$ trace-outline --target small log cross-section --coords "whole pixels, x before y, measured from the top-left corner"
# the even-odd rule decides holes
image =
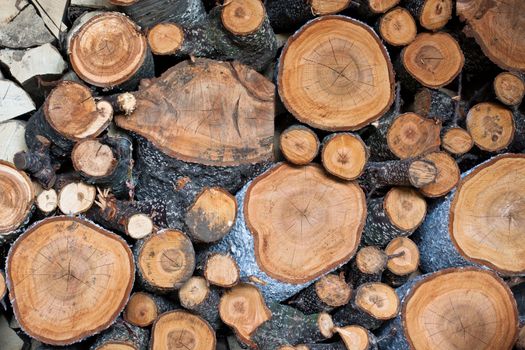
[[[414,19],[408,10],[401,7],[397,7],[382,16],[379,22],[378,30],[382,38],[389,44],[393,46],[404,46],[410,44],[415,38],[417,34],[417,27]]]
[[[353,180],[359,177],[363,172],[369,156],[368,148],[359,136],[349,133],[335,133],[324,138],[322,145],[321,159],[324,167],[330,174],[346,180]]]
[[[126,322],[139,327],[148,327],[157,319],[159,315],[165,312],[176,308],[173,302],[162,296],[141,292],[134,292],[131,296],[123,313],[123,317]]]
[[[444,350],[461,349],[477,349],[481,350],[502,349],[511,349],[518,335],[518,319],[516,303],[509,288],[494,272],[469,268],[447,269],[417,279],[415,283],[409,282],[397,290],[403,301],[402,314],[381,331],[385,341],[381,343],[381,349],[390,350],[421,349],[440,349]]]
[[[279,94],[288,110],[300,121],[320,129],[329,130],[355,130],[367,125],[381,117],[389,108],[394,98],[394,82],[392,66],[387,52],[380,40],[372,29],[363,23],[347,17],[339,16],[323,16],[305,25],[289,39],[282,52],[279,64],[278,81]]]
[[[234,196],[222,188],[205,188],[197,197],[193,204],[186,213],[185,220],[188,234],[193,241],[200,243],[210,243],[218,241],[226,235],[231,229],[234,223],[237,211],[237,204]]]
[[[445,152],[434,152],[426,155],[421,159],[432,162],[436,166],[437,174],[435,181],[420,188],[420,192],[427,197],[439,197],[443,196],[452,190],[458,183],[460,179],[460,170],[455,160],[450,155]]]
[[[502,72],[495,77],[493,84],[493,88],[496,96],[498,100],[507,105],[513,106],[521,103],[523,98],[525,94],[525,82],[522,77],[512,73],[508,72]]]
[[[214,350],[216,347],[216,338],[215,333],[208,323],[198,316],[181,310],[167,312],[161,315],[154,323],[152,330],[150,345],[150,350],[185,350],[189,349],[196,350]]]
[[[216,288],[209,286],[205,278],[198,276],[193,276],[181,286],[178,292],[180,304],[186,309],[200,316],[209,323],[212,328],[217,329],[221,326],[218,307],[220,299],[219,293]]]
[[[65,345],[79,341],[106,328],[112,324],[127,302],[133,284],[134,268],[133,259],[130,249],[122,239],[84,220],[68,217],[53,217],[42,221],[31,228],[15,242],[9,253],[7,264],[7,279],[10,290],[10,299],[17,319],[24,331],[34,338],[46,343],[56,345]]]
[[[453,0],[407,0],[406,7],[420,23],[423,28],[434,31],[438,30],[445,26],[452,16]]]
[[[114,12],[106,12],[95,16],[87,21],[72,37],[69,48],[69,56],[72,67],[78,76],[88,83],[98,87],[107,88],[112,88],[119,85],[124,88],[135,88],[140,78],[153,77],[153,59],[148,47],[145,37],[134,23],[122,14]]]
[[[458,127],[449,128],[442,133],[442,141],[441,139],[442,148],[448,152],[454,155],[461,155],[466,153],[470,151],[474,145],[474,142],[472,137],[468,131],[462,128]]]
[[[313,160],[317,155],[320,147],[320,143],[316,133],[306,126],[300,125],[292,125],[282,132],[280,136],[280,149],[287,161],[297,165],[305,165],[313,161]]]
[[[458,0],[456,6],[458,16],[467,22],[470,32],[474,37],[486,56],[503,69],[525,71],[525,41],[523,37],[523,28],[525,24],[524,19],[522,15],[525,11],[525,2],[518,0]]]
[[[266,305],[262,296],[258,288],[250,284],[241,283],[226,292],[221,298],[219,306],[219,314],[223,322],[233,328],[238,338],[243,342],[247,344],[253,344],[250,339],[251,334],[262,324],[271,318],[271,313]]]
[[[195,254],[192,243],[182,232],[176,230],[166,229],[136,242],[134,248],[134,252],[137,264],[137,273],[139,281],[143,286],[147,290],[158,293],[164,293],[171,292],[180,288],[182,284],[190,278],[193,273],[195,266]]]
[[[229,288],[232,287],[238,283],[240,279],[240,273],[239,268],[235,260],[229,255],[225,254],[213,253],[208,256],[204,265],[203,274],[207,281],[211,284],[225,288]]]
[[[516,128],[512,111],[499,104],[490,102],[483,102],[474,106],[469,110],[466,121],[467,129],[471,135],[474,143],[482,150],[490,152],[497,152],[509,146],[513,140]]]
[[[96,188],[83,182],[78,182],[74,181],[67,184],[61,189],[58,195],[58,207],[62,213],[69,215],[74,215],[86,212],[91,208],[95,201],[96,195]]]
[[[273,157],[273,110],[273,85],[259,74],[242,65],[235,63],[218,62],[206,59],[198,59],[193,63],[187,61],[180,63],[164,73],[161,77],[141,86],[139,92],[135,94],[137,101],[137,109],[130,116],[117,116],[116,121],[118,126],[147,138],[152,144],[168,156],[185,161],[220,166],[246,164],[269,160]]]
[[[0,242],[3,242],[16,234],[17,229],[21,226],[28,220],[32,210],[35,194],[33,184],[27,175],[23,172],[18,170],[10,163],[4,161],[0,161]]]

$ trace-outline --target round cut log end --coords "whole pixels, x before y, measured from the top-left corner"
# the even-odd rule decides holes
[[[414,113],[404,113],[396,118],[389,127],[387,134],[387,143],[389,148],[393,154],[402,159],[415,157],[429,152],[438,150],[441,142],[440,136],[441,128],[441,123],[431,119],[422,117]]]
[[[90,89],[83,85],[72,81],[63,81],[55,88],[51,92],[47,98],[44,107],[44,114],[47,121],[59,134],[74,141],[90,137],[95,137],[104,131],[111,121],[114,112],[108,102],[96,103],[93,97]]]
[[[343,276],[339,276],[334,274],[329,274],[320,278],[315,284],[315,291],[320,300],[324,303],[330,306],[335,307],[346,305],[349,301],[352,294],[352,289],[349,284],[345,281]]]
[[[404,237],[396,237],[389,243],[385,249],[385,252],[389,258],[387,265],[388,270],[394,274],[400,276],[404,276],[414,272],[417,270],[419,263],[419,250],[416,244],[411,239]]]
[[[114,5],[121,6],[129,6],[141,0],[109,0],[110,3]]]
[[[145,281],[154,288],[163,291],[169,291],[177,289],[192,276],[195,266],[195,253],[191,242],[186,235],[179,231],[172,229],[167,229],[146,238],[138,257],[137,267]]]
[[[110,175],[114,171],[117,161],[113,153],[112,149],[108,146],[95,139],[88,139],[77,142],[73,149],[71,157],[74,168],[78,171],[83,173],[88,176],[93,177],[102,177]]]
[[[134,266],[132,254],[127,244],[120,238],[86,221],[71,217],[54,217],[45,220],[32,227],[15,242],[10,251],[7,266],[7,278],[10,289],[10,298],[16,317],[24,331],[32,337],[44,343],[55,345],[65,345],[79,341],[106,328],[113,323],[126,304],[133,284]]]
[[[461,181],[451,205],[449,226],[450,236],[459,252],[467,259],[492,268],[503,274],[523,274],[525,270],[525,242],[523,238],[523,228],[525,224],[525,155],[508,154],[496,158],[479,166]]]
[[[368,350],[370,345],[369,333],[366,329],[358,325],[352,325],[350,326],[340,327],[336,327],[335,330],[339,335],[343,341],[345,345],[348,350]]]
[[[319,16],[335,14],[344,10],[350,5],[351,1],[349,0],[334,0],[330,1],[322,0],[312,0],[309,2],[312,10],[312,13]]]
[[[141,292],[136,292],[131,296],[123,314],[123,317],[125,321],[133,325],[140,327],[148,327],[157,319],[158,315],[158,310],[157,306],[155,302],[149,294]]]
[[[362,284],[357,290],[355,302],[357,307],[371,316],[379,320],[387,320],[396,317],[399,311],[400,302],[398,296],[393,288],[383,283],[376,282]]]
[[[184,308],[191,309],[200,304],[207,298],[210,291],[208,284],[205,278],[198,276],[193,276],[187,281],[183,284],[178,293],[180,302]]]
[[[56,210],[58,203],[58,197],[57,193],[53,188],[48,190],[44,190],[39,193],[36,198],[36,204],[38,209],[43,213],[48,214]]]
[[[165,349],[176,350],[185,350],[189,349],[198,350],[214,350],[216,345],[216,339],[215,332],[207,322],[198,316],[181,310],[167,312],[161,315],[155,322],[152,329],[151,342],[151,350],[161,350]]]
[[[420,188],[424,186],[435,182],[437,177],[437,169],[435,165],[430,161],[416,160],[411,163],[409,167],[408,172],[409,180],[412,186],[416,188]]]
[[[413,232],[423,221],[426,215],[427,207],[426,201],[420,193],[412,188],[402,187],[394,187],[385,195],[383,206],[386,213],[392,224],[402,231],[406,231]]]
[[[67,215],[74,215],[83,213],[90,209],[95,201],[96,195],[96,188],[83,182],[71,182],[62,188],[58,196],[58,206],[61,212]]]
[[[326,338],[331,338],[334,334],[334,323],[330,314],[326,312],[321,312],[318,316],[317,321],[319,332]]]
[[[316,156],[317,156],[320,144],[316,133],[309,128],[299,125],[294,125],[284,130],[280,137],[280,149],[286,159],[293,164],[300,165],[305,165],[313,161]]]
[[[210,255],[206,261],[203,274],[207,281],[211,284],[226,288],[232,287],[238,283],[240,278],[240,270],[235,260],[231,256],[226,254],[215,253]]]
[[[382,38],[389,44],[395,46],[404,46],[410,44],[415,38],[417,34],[417,26],[415,21],[409,11],[401,7],[397,7],[382,16],[379,25],[379,31]]]
[[[473,148],[474,142],[472,137],[468,131],[462,128],[458,127],[452,127],[445,132],[442,137],[442,145],[443,149],[454,155],[460,155],[464,154],[468,152]]]
[[[525,84],[524,80],[515,74],[508,72],[503,72],[498,74],[494,80],[493,86],[496,96],[498,100],[507,105],[513,106],[520,104],[525,94]]]
[[[154,228],[153,222],[151,218],[145,214],[139,213],[133,215],[127,219],[127,223],[125,229],[127,235],[134,239],[142,239],[149,235],[153,232]]]
[[[221,14],[221,20],[224,27],[231,33],[235,35],[247,35],[253,33],[259,29],[264,21],[266,14],[263,3],[259,0],[230,0],[223,6]]]
[[[445,26],[452,17],[453,1],[451,0],[425,0],[424,4],[419,17],[419,21],[422,27],[429,30],[435,31],[440,29]]]
[[[400,0],[368,0],[368,3],[371,10],[375,13],[384,13],[398,4],[399,4]]]
[[[130,79],[141,67],[146,57],[148,48],[146,39],[135,24],[123,14],[112,12],[105,12],[92,18],[86,22],[72,38],[70,46],[70,62],[77,75],[90,84],[100,87],[112,87],[120,84]]]
[[[289,111],[300,121],[323,130],[355,130],[369,124],[380,117],[389,109],[394,97],[394,82],[392,66],[387,51],[373,30],[365,24],[350,18],[341,16],[324,16],[308,23],[289,39],[282,53],[279,66],[278,81],[279,92],[283,102]]]
[[[359,136],[348,133],[341,133],[328,136],[323,142],[323,147],[321,155],[323,165],[328,172],[333,175],[346,180],[353,180],[359,177],[363,172],[369,156],[368,148]]]
[[[136,347],[126,343],[117,341],[112,341],[107,343],[106,343],[101,346],[94,349],[95,350],[137,350]]]
[[[512,142],[515,131],[515,125],[512,111],[497,103],[485,102],[476,105],[469,110],[466,121],[467,129],[473,139],[473,142],[481,149],[490,152],[494,152],[499,151],[505,148]]]
[[[0,235],[7,234],[16,229],[23,224],[30,213],[35,198],[34,188],[32,183],[28,176],[23,172],[18,170],[10,163],[0,160]]]
[[[175,23],[159,23],[147,31],[147,39],[152,52],[157,55],[169,55],[177,53],[182,46],[184,39],[184,33],[181,27]]]
[[[402,56],[402,63],[410,75],[423,85],[432,88],[438,88],[449,84],[460,72],[464,63],[464,57],[460,47],[456,40],[447,33],[422,33],[418,34],[413,42],[403,49]]]
[[[189,209],[186,214],[185,221],[191,238],[198,242],[210,243],[218,241],[226,235],[231,229],[236,219],[237,207],[236,199],[225,189],[215,187],[213,188],[205,188],[197,197],[194,203]]]
[[[457,184],[460,178],[460,170],[455,160],[450,155],[445,152],[434,152],[424,156],[423,159],[434,163],[437,169],[437,176],[435,182],[420,188],[420,192],[427,197],[440,197],[450,192]]]
[[[287,164],[279,164],[252,182],[247,191],[244,203],[244,213],[247,224],[254,238],[255,255],[259,268],[271,277],[284,282],[296,284],[304,283],[320,276],[349,260],[354,254],[359,243],[366,216],[365,196],[361,188],[355,182],[341,182],[329,176],[319,166],[311,165],[297,168]]]
[[[379,274],[385,269],[387,261],[387,257],[385,253],[380,249],[374,246],[368,246],[360,249],[356,256],[356,263],[358,270],[363,273],[372,275]]]
[[[485,270],[467,269],[449,269],[435,273],[419,282],[405,298],[402,315],[404,332],[411,347],[417,349],[477,349],[481,350],[498,349],[510,349],[515,341],[518,330],[516,303],[508,287],[493,273]]]
[[[261,293],[258,288],[250,284],[242,283],[225,292],[221,298],[219,306],[219,314],[222,321],[233,328],[237,336],[245,343],[251,344],[250,336],[258,327],[271,318],[271,312],[265,303]]]

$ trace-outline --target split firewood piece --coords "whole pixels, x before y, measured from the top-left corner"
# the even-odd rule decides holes
[[[101,190],[97,188],[98,193],[96,200],[96,206],[88,212],[88,216],[94,221],[108,228],[125,234],[134,239],[143,239],[154,231],[154,225],[152,219],[147,215],[140,211],[137,203],[130,201],[119,200],[107,189]]]
[[[96,188],[83,182],[73,181],[61,188],[58,194],[58,207],[63,214],[70,215],[75,215],[87,212],[91,208],[95,201],[96,197]]]
[[[229,233],[234,224],[237,211],[237,203],[235,197],[224,189],[216,187],[209,187],[202,190],[197,196],[195,201],[186,213],[185,219],[188,235],[194,242],[201,243],[210,243],[217,242]]]
[[[450,125],[454,126],[454,118],[459,117],[463,118],[466,113],[464,103],[460,101],[457,101],[458,98],[455,93],[444,88],[436,89],[422,88],[415,94],[414,99],[413,109],[415,113],[423,117],[439,120],[445,125]],[[457,108],[459,112],[457,115]]]
[[[192,24],[205,21],[206,17],[206,12],[202,0],[141,0],[137,1],[129,0],[110,0],[111,3],[121,6],[119,10],[125,13],[136,23],[141,27],[145,29],[149,28],[156,24],[166,22],[174,22],[183,25]]]
[[[32,227],[12,245],[7,264],[7,280],[10,287],[10,298],[15,315],[23,330],[33,338],[48,344],[65,345],[79,341],[106,328],[113,323],[126,304],[133,284],[134,267],[132,254],[126,242],[117,236],[87,221],[71,217],[52,217],[44,220]]]
[[[137,326],[127,323],[120,319],[118,319],[109,329],[97,336],[95,342],[90,348],[90,350],[138,350],[147,348],[149,341],[149,330],[143,329]]]
[[[411,274],[417,270],[419,265],[419,249],[415,243],[410,239],[406,237],[396,237],[389,243],[385,249],[385,253],[390,257],[387,263],[387,269],[383,275],[383,278],[388,281],[389,285],[396,287],[400,286],[406,282]]]
[[[162,296],[151,294],[144,292],[134,292],[131,296],[123,313],[123,319],[130,324],[140,327],[149,327],[158,317],[158,316],[167,311],[176,309],[178,307],[172,301]]]
[[[396,7],[381,17],[378,24],[378,31],[385,42],[393,46],[405,46],[411,43],[415,38],[417,34],[417,26],[415,20],[407,9],[400,7]]]
[[[407,187],[394,187],[382,198],[373,198],[368,200],[368,215],[363,233],[363,242],[370,245],[376,245],[382,247],[386,246],[391,240],[397,237],[403,237],[411,235],[424,221],[427,211],[427,205],[425,200],[418,191]]]
[[[134,183],[132,175],[133,161],[132,155],[133,147],[131,139],[124,137],[110,137],[106,136],[100,139],[85,139],[76,143],[72,151],[71,158],[75,170],[79,172],[87,183],[111,189],[115,195],[125,197],[129,192]]]
[[[507,105],[512,106],[519,105],[521,102],[525,94],[525,82],[522,77],[516,74],[509,72],[502,72],[495,77],[493,84],[493,88],[496,96],[499,101]]]
[[[230,288],[236,285],[240,279],[240,270],[234,258],[227,254],[211,253],[206,259],[203,271],[203,275],[210,284],[225,288]]]
[[[397,117],[393,122],[389,128],[386,137],[388,146],[392,153],[401,159],[405,159],[419,156],[426,153],[438,150],[441,142],[440,135],[442,122],[431,119],[422,117],[414,113],[404,113]]]
[[[306,126],[296,124],[289,127],[282,132],[279,139],[280,149],[286,160],[293,164],[300,165],[305,165],[313,161],[319,152],[320,144],[319,140],[315,132]]]
[[[438,30],[444,27],[452,17],[453,4],[453,0],[407,0],[405,6],[419,22],[423,28],[434,31]]]
[[[359,243],[366,215],[365,196],[358,184],[350,181],[342,182],[326,174],[321,167],[314,165],[297,167],[284,163],[274,167],[243,188],[237,195],[239,206],[236,224],[230,233],[209,251],[227,252],[237,260],[241,273],[241,278],[254,278],[260,282],[260,289],[267,301],[280,301],[286,299],[305,287],[316,279],[351,259],[355,252]],[[335,207],[340,214],[334,217],[333,211]]]
[[[136,242],[134,248],[134,253],[137,265],[137,274],[139,282],[146,290],[157,293],[168,293],[177,290],[192,276],[195,266],[195,253],[191,242],[188,237],[181,232],[173,229],[166,229]]]
[[[392,350],[417,349],[421,348],[450,350],[455,349],[511,349],[518,335],[518,324],[516,304],[510,290],[495,273],[485,270],[470,268],[461,268],[457,269],[448,269],[417,278],[398,288],[397,292],[403,300],[402,313],[381,330],[381,349]]]
[[[344,10],[352,3],[348,0],[336,0],[332,1],[312,0],[307,2],[303,0],[265,0],[264,4],[272,27],[277,33],[288,32],[293,32],[309,20],[313,19],[315,16],[319,16],[335,14]]]
[[[289,301],[289,305],[308,315],[321,312],[329,312],[336,308],[347,304],[349,301],[352,294],[352,287],[346,282],[343,274],[336,274],[332,273],[322,277],[313,284],[304,289],[295,296]]]
[[[28,48],[54,42],[55,38],[46,27],[42,19],[37,13],[34,6],[30,4],[14,1],[4,1],[2,10],[7,16],[0,15],[0,46],[10,48],[17,49]]]
[[[400,301],[394,289],[384,283],[376,282],[363,284],[357,289],[350,303],[349,303],[334,313],[333,318],[334,324],[341,327],[350,324],[359,325],[369,330],[377,329],[385,321],[393,318],[398,315],[400,307]]]
[[[27,151],[28,149],[25,139],[26,126],[26,122],[21,120],[7,120],[9,121],[0,122],[0,159],[14,164],[14,155],[19,152],[23,151]]]
[[[424,272],[433,272],[444,268],[475,263],[487,266],[503,274],[522,274],[525,270],[525,243],[520,237],[524,222],[523,213],[525,174],[525,156],[518,154],[504,154],[479,165],[471,171],[465,174],[454,195],[450,195],[438,201],[429,211],[427,218],[418,232],[420,240],[419,244],[421,259],[421,267]]]
[[[361,326],[357,325],[351,325],[349,326],[339,327],[335,327],[334,330],[341,338],[345,345],[347,350],[378,350],[378,340],[375,335],[365,328]]]
[[[63,157],[70,153],[76,141],[100,135],[109,125],[113,116],[113,110],[110,104],[104,101],[95,101],[89,88],[81,84],[70,81],[63,81],[51,91],[44,104],[29,120],[26,131],[26,141],[31,150],[40,149],[42,142],[39,136],[43,137],[52,143],[52,155]]]
[[[153,350],[191,349],[196,350],[216,350],[216,338],[215,333],[208,323],[199,316],[180,310],[165,312],[154,323],[151,334],[150,349]]]
[[[322,146],[321,157],[324,168],[331,174],[345,180],[353,180],[359,177],[363,172],[369,157],[369,152],[367,147],[358,134],[346,133],[336,133],[327,136],[323,139]]]
[[[347,17],[337,16],[323,16],[306,24],[289,39],[282,52],[279,63],[278,82],[279,93],[286,108],[300,121],[317,128],[325,130],[355,130],[367,125],[381,117],[388,110],[394,99],[394,82],[392,66],[387,51],[373,30],[363,23]],[[352,98],[341,98],[344,94]]]
[[[21,228],[28,222],[33,210],[34,199],[35,195],[33,185],[29,177],[23,172],[18,170],[10,163],[4,161],[0,161],[0,193],[3,193],[0,197],[0,245],[14,238],[21,233]]]
[[[178,292],[179,299],[181,306],[200,316],[209,323],[212,328],[217,329],[221,326],[218,307],[220,300],[219,291],[215,288],[209,286],[205,278],[198,276],[193,276],[182,285]]]
[[[153,57],[148,47],[146,39],[137,26],[124,15],[116,12],[106,12],[90,18],[72,37],[68,52],[71,64],[75,72],[81,79],[94,86],[109,89],[117,87],[121,89],[134,89],[142,78],[149,78],[154,76]]]
[[[520,14],[525,8],[525,3],[519,0],[504,1],[500,0],[494,1],[489,7],[483,0],[459,0],[456,5],[457,13],[461,19],[467,22],[468,26],[468,33],[473,36],[487,57],[493,62],[502,68],[513,71],[523,71],[525,68],[525,57],[521,54],[525,49],[525,42],[521,41],[523,25]],[[502,25],[497,23],[505,23]]]
[[[262,71],[269,66],[275,57],[277,50],[277,40],[268,20],[263,3],[259,0],[233,0],[212,9],[206,22],[183,26],[179,23],[160,23],[148,30],[148,40],[153,52],[158,55],[173,55],[177,58],[185,58],[194,56],[211,58],[227,61],[235,60],[252,67],[258,71]]]
[[[273,160],[274,112],[275,89],[272,83],[254,70],[235,62],[222,62],[205,59],[196,59],[194,63],[187,61],[178,64],[167,71],[159,78],[143,82],[139,92],[135,93],[137,108],[130,116],[116,116],[117,125],[133,133],[138,142],[138,160],[136,168],[140,174],[137,187],[137,198],[141,201],[151,201],[159,210],[159,225],[171,227],[183,227],[186,210],[193,204],[197,195],[206,187],[221,187],[234,194],[247,180],[259,173]]]
[[[403,49],[400,57],[403,68],[398,70],[400,77],[406,87],[414,86],[414,83],[410,81],[410,76],[424,86],[432,88],[440,88],[450,83],[460,72],[464,63],[464,56],[458,43],[449,33],[440,32],[438,33],[421,33],[417,35],[414,41]]]
[[[458,127],[451,127],[443,131],[442,134],[441,144],[442,148],[453,155],[461,155],[466,153],[470,151],[474,145],[474,142],[472,137],[468,131],[462,128]]]
[[[45,215],[51,214],[55,212],[58,206],[58,195],[55,189],[52,188],[47,190],[42,189],[42,190],[36,197],[35,203],[37,208]]]
[[[349,263],[348,270],[348,279],[353,287],[356,288],[363,284],[371,282],[380,282],[383,272],[386,268],[388,260],[388,257],[384,251],[375,246],[365,246],[358,251],[354,260]]]
[[[0,96],[3,96],[0,100],[0,122],[15,118],[29,112],[35,110],[35,104],[27,92],[12,81],[0,78]]]
[[[424,196],[433,198],[443,196],[450,192],[458,183],[460,179],[460,170],[455,160],[447,152],[435,152],[425,155],[422,160],[430,161],[436,166],[437,172],[437,176],[434,182],[420,188],[420,191]]]
[[[421,188],[436,181],[437,177],[437,167],[433,162],[426,160],[421,160],[414,157],[409,159],[388,161],[384,162],[369,162],[360,181],[361,183],[369,192],[379,188],[394,186],[411,186],[417,188]]]
[[[219,314],[222,321],[227,325],[232,327],[237,337],[244,343],[250,345],[255,345],[250,337],[257,328],[272,317],[271,311],[267,307],[261,294],[258,288],[250,284],[245,283],[241,283],[226,291],[221,298],[219,306]]]
[[[469,110],[466,121],[467,130],[473,138],[473,142],[482,150],[490,152],[495,152],[500,151],[508,147],[511,143],[514,137],[516,127],[512,111],[509,109],[499,104],[490,102],[483,102],[474,106]]]
[[[324,312],[318,314],[306,315],[297,310],[292,307],[276,303],[272,303],[270,309],[272,314],[271,318],[256,329],[252,335],[251,338],[259,350],[273,350],[278,348],[283,345],[296,344],[300,342],[317,342],[329,338],[333,335],[333,329],[334,325],[330,315]]]

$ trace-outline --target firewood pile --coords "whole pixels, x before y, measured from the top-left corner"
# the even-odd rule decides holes
[[[0,0],[0,335],[0,350],[213,350],[375,350],[438,349],[481,350],[525,350],[525,110],[521,104],[525,91],[525,0]]]

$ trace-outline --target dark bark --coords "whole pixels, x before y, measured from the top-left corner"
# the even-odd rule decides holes
[[[38,149],[19,152],[14,155],[14,163],[17,168],[25,171],[41,184],[44,189],[52,188],[56,180],[56,171],[61,166],[53,160],[50,153],[51,144],[46,140],[42,140]]]
[[[41,107],[28,121],[26,128],[25,140],[29,150],[34,151],[41,149],[43,143],[50,142],[50,155],[54,158],[61,160],[67,157],[70,153],[74,145],[73,141],[68,139],[60,134],[55,130],[52,127],[46,120],[44,113],[44,107]]]
[[[183,305],[183,307],[189,310],[198,315],[208,322],[212,328],[216,330],[219,329],[222,324],[219,314],[218,308],[219,310],[220,295],[217,288],[209,286],[208,292],[205,298],[201,303],[193,305]]]
[[[378,328],[382,325],[384,321],[378,319],[372,316],[357,306],[355,302],[355,293],[352,298],[351,302],[339,309],[333,314],[333,320],[335,325],[339,327],[343,327],[349,325],[359,325],[369,330],[374,330]]]
[[[414,112],[423,117],[440,120],[444,126],[453,125],[457,118],[462,118],[466,116],[465,103],[462,101],[455,101],[452,93],[441,89],[437,90],[435,89],[423,88],[415,95],[414,102]]]
[[[288,32],[292,32],[296,30],[309,20],[314,18],[311,7],[306,0],[265,0],[264,2],[271,25],[276,33]]]
[[[90,348],[90,350],[97,350],[101,348],[105,345],[116,343],[117,344],[125,344],[132,347],[137,350],[147,350],[149,339],[149,331],[145,329],[132,325],[120,319],[118,319],[113,326],[99,335],[94,343]]]

